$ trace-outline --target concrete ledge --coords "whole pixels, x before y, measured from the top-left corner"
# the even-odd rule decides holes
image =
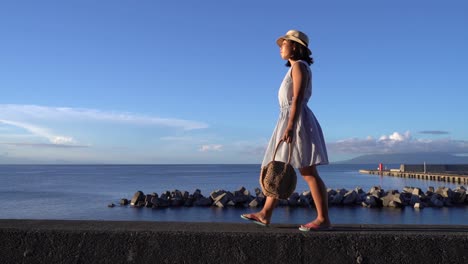
[[[268,229],[249,223],[192,223],[85,221],[23,220],[0,220],[0,263],[271,263],[464,263],[468,263],[468,226],[350,225],[336,225],[333,231],[325,231],[304,233],[299,231],[295,225],[274,225]]]

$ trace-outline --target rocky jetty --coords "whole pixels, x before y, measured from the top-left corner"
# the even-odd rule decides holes
[[[372,208],[388,207],[401,208],[408,206],[420,209],[427,207],[439,207],[462,206],[468,205],[468,197],[466,187],[460,186],[453,190],[446,187],[440,187],[436,189],[430,186],[425,193],[420,188],[410,187],[406,187],[402,190],[390,190],[386,191],[379,186],[375,186],[366,192],[357,186],[354,190],[340,189],[327,189],[329,206],[362,206]],[[178,190],[168,191],[159,194],[155,193],[145,194],[141,191],[137,191],[130,200],[123,198],[120,201],[120,206],[142,207],[153,208],[161,208],[187,206],[185,207],[198,206],[205,207],[214,206],[222,208],[227,207],[262,207],[265,201],[265,196],[259,188],[256,188],[252,194],[245,187],[241,187],[236,191],[216,190],[211,192],[209,196],[204,196],[198,188],[193,193]],[[314,202],[309,190],[301,193],[295,192],[287,199],[279,201],[279,206],[303,207],[314,207]],[[113,203],[108,207],[114,207]]]

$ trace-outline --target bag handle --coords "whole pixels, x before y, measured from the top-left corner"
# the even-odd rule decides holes
[[[287,142],[283,139],[281,139],[278,143],[275,149],[273,156],[273,161],[275,161],[276,154],[279,147],[282,142]],[[289,154],[287,164],[289,164],[291,159],[292,153],[292,148],[293,148],[290,143],[286,143],[290,145],[289,148]]]

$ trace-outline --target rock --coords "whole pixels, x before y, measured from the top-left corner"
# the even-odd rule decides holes
[[[200,200],[198,199],[205,197],[200,193],[202,192],[198,189],[196,189],[193,194],[193,198],[196,200]]]
[[[409,204],[412,197],[412,193],[397,193],[399,194],[395,194],[395,198],[394,200],[404,206],[408,205]]]
[[[183,195],[181,191],[176,189],[177,190],[173,190],[170,195],[170,198],[173,199],[178,199],[183,200]]]
[[[247,203],[251,201],[252,201],[253,198],[247,190],[243,187],[242,186],[239,190],[235,191],[232,198],[231,199],[232,202],[236,205]]]
[[[376,198],[380,198],[382,197],[384,193],[383,188],[382,190],[380,186],[374,186],[369,190],[368,194],[375,196]]]
[[[403,206],[402,204],[394,200],[392,200],[388,205],[388,207],[398,208],[402,208]]]
[[[414,188],[412,194],[413,195],[420,196],[424,195],[423,191],[419,188]]]
[[[297,192],[293,192],[289,198],[287,199],[288,203],[289,206],[293,207],[298,206],[299,202],[299,197],[300,197],[298,193]]]
[[[171,205],[170,200],[158,198],[157,202],[158,200],[158,202],[157,206],[162,208],[166,208],[170,206]]]
[[[235,205],[240,204],[246,203],[251,201],[253,198],[253,197],[242,194],[238,194],[240,195],[234,195],[234,196],[231,200]]]
[[[184,206],[189,207],[193,206],[194,200],[193,195],[189,195],[187,198],[186,200],[185,198],[184,205]]]
[[[358,198],[358,193],[357,195],[356,191],[352,190],[353,191],[349,191],[344,195],[343,204],[346,205],[354,204],[357,198]]]
[[[144,203],[145,196],[143,192],[141,191],[137,191],[132,198],[130,204],[132,206],[137,206],[140,201],[143,201]]]
[[[444,187],[440,187],[434,192],[440,195],[445,198],[452,198],[453,196],[453,192],[450,188]]]
[[[337,194],[337,193],[338,192],[333,189],[329,189],[331,188],[327,189],[327,193],[329,196],[333,196]]]
[[[331,198],[333,199],[331,199],[330,204],[334,205],[338,205],[341,204],[344,198],[345,197],[341,194],[339,193],[335,193],[337,194]]]
[[[214,201],[213,204],[219,207],[224,207],[229,201],[227,194],[228,193],[222,193],[224,194],[220,195],[214,199],[212,200]],[[219,205],[221,204],[222,206]]]
[[[338,193],[342,195],[343,196],[349,191],[343,188],[342,189],[338,189],[337,192]]]
[[[185,202],[183,198],[181,197],[174,197],[176,198],[172,198],[168,201],[170,201],[170,205],[176,207],[184,205]]]
[[[422,203],[421,202],[421,200],[419,196],[417,195],[412,194],[412,196],[409,204],[413,206],[417,203],[418,204]]]
[[[263,205],[263,203],[265,199],[263,198],[264,199],[257,197],[253,199],[248,205],[250,207],[257,207]]]
[[[452,202],[450,198],[445,198],[445,197],[441,200],[443,201],[443,205],[447,207],[451,207],[453,206]]]
[[[355,187],[355,190],[358,195],[358,196],[356,200],[356,204],[361,204],[364,200],[365,202],[365,198],[367,194],[363,191],[361,187],[357,187],[356,189]]]
[[[431,197],[430,202],[433,206],[438,207],[443,207],[444,204],[442,200],[441,201],[442,197],[438,194],[433,194]]]
[[[387,193],[387,194],[379,199],[382,203],[382,206],[387,207],[401,207],[405,205],[406,204],[403,198],[402,197],[403,194],[398,193],[390,194],[392,193]]]
[[[410,193],[411,193],[415,190],[413,189],[415,188],[406,186],[403,188],[403,192]]]
[[[367,195],[365,200],[364,203],[369,207],[381,207],[383,203],[382,204],[382,200],[378,198],[373,195]]]
[[[313,200],[310,191],[306,191],[301,194],[299,198],[299,203],[301,206],[305,206],[308,207],[312,205],[313,204]]]
[[[391,201],[393,201],[394,197],[394,195],[392,194],[388,194],[380,198],[382,200],[382,204],[384,207],[388,207]]]
[[[258,207],[259,205],[258,200],[256,199],[252,200],[248,205],[250,207]]]
[[[365,193],[361,187],[357,187],[356,186],[355,191],[358,195],[366,194]]]
[[[154,208],[154,205],[158,203],[158,198],[159,200],[158,196],[154,196],[151,198],[151,202],[153,205]]]
[[[152,205],[152,208],[166,208],[170,206],[170,200],[165,199],[156,197],[153,197],[151,201]]]
[[[264,196],[264,195],[261,189],[257,188],[255,188],[255,193],[257,197],[261,195]]]
[[[213,204],[213,200],[209,197],[202,197],[199,199],[195,200],[194,205],[197,206],[211,206]]]
[[[166,200],[170,200],[171,198],[171,192],[167,191],[163,193],[162,193],[159,198]]]
[[[328,201],[330,205],[361,205],[367,207],[396,207],[398,208],[410,205],[416,208],[423,208],[428,206],[441,207],[445,206],[449,207],[458,204],[468,203],[468,194],[465,187],[460,186],[452,190],[446,187],[439,187],[436,189],[429,187],[426,194],[419,188],[406,186],[400,194],[398,190],[390,190],[386,192],[379,186],[373,186],[367,194],[358,186],[354,190],[338,189],[327,189]],[[248,190],[243,186],[233,192],[222,190],[217,190],[212,192],[209,197],[204,197],[199,189],[196,189],[193,195],[185,191],[176,190],[163,192],[159,197],[157,193],[145,194],[141,191],[137,191],[130,201],[124,198],[119,201],[120,205],[126,205],[130,204],[136,207],[143,207],[162,208],[170,206],[215,206],[223,208],[229,206],[256,207],[262,206],[266,200],[265,196],[259,188],[255,189],[256,196],[251,196]],[[299,206],[310,207],[315,206],[310,190],[301,193],[295,192],[287,199],[280,200],[278,206],[285,206],[294,207]],[[112,203],[107,207],[113,207],[116,205]]]
[[[467,197],[466,191],[463,186],[461,187],[457,187],[454,191],[453,197],[453,201],[458,204],[464,203],[466,201]]]
[[[226,191],[224,190],[217,190],[212,192],[211,192],[210,196],[213,201],[217,201],[219,200],[226,195]]]
[[[331,189],[327,189],[327,196],[328,202],[330,205],[334,197],[337,193],[335,190]],[[311,199],[312,201],[312,198]]]
[[[243,186],[238,189],[239,190],[234,191],[234,196],[238,196],[245,195],[245,190],[246,192],[245,186],[244,188]]]
[[[213,204],[219,207],[223,207],[227,205],[229,201],[232,201],[233,197],[234,197],[232,193],[224,191],[225,190],[222,190],[214,192],[209,196],[212,198],[213,202]]]
[[[152,207],[153,204],[152,204],[151,200],[153,196],[150,194],[146,194],[145,197],[145,207],[150,207],[148,208]]]
[[[176,189],[172,191],[169,198],[169,202],[170,206],[174,206],[175,207],[184,205],[185,202],[184,195],[182,192]],[[188,191],[186,195],[188,196]]]
[[[216,201],[212,204],[220,208],[224,208],[225,205],[220,201]]]
[[[125,206],[129,204],[129,203],[128,199],[124,198],[123,197],[120,201],[120,205]]]
[[[360,205],[364,200],[365,202],[365,194],[361,195],[358,194],[355,200],[355,203],[353,204]]]
[[[288,201],[289,200],[281,199],[278,201],[278,205],[281,206],[288,206],[289,204],[288,205]]]

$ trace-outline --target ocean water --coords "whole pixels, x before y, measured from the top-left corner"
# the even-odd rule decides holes
[[[258,180],[260,165],[0,165],[0,219],[37,219],[158,221],[209,222],[243,222],[239,215],[243,213],[254,212],[259,209],[230,207],[225,208],[207,207],[186,207],[159,209],[139,208],[118,205],[121,198],[131,199],[134,193],[139,190],[145,193],[171,191],[176,189],[192,193],[199,188],[205,196],[216,190],[234,191],[243,186],[252,192],[259,187]],[[366,208],[358,206],[330,206],[330,215],[334,223],[345,224],[425,224],[464,225],[468,224],[468,206],[444,208],[425,208],[420,210],[408,207],[402,209],[386,208]],[[349,190],[360,186],[366,192],[373,186],[381,186],[384,190],[396,189],[401,191],[405,186],[418,187],[426,191],[429,186],[457,188],[457,184],[433,181],[361,174],[358,169],[375,169],[377,165],[333,165],[319,166],[319,171],[328,188],[344,188]],[[299,208],[279,207],[275,210],[272,223],[293,223],[302,224],[315,218],[315,210],[311,208]],[[299,175],[297,191],[306,191],[308,187]],[[117,204],[114,208],[107,208],[108,203]],[[398,168],[398,165],[387,165],[388,168]]]

